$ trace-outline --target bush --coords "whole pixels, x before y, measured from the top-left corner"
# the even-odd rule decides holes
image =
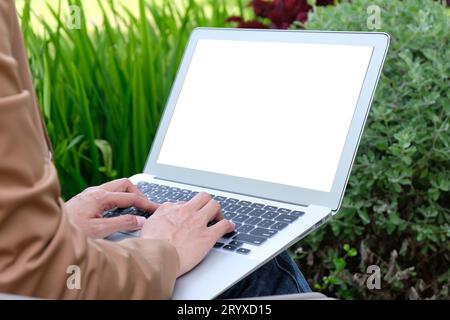
[[[450,180],[449,118],[450,114],[450,52],[449,48],[450,32],[449,18],[443,5],[432,1],[414,0],[403,1],[381,0],[353,0],[335,6],[315,8],[306,25],[306,29],[335,30],[367,30],[368,5],[377,5],[381,10],[381,30],[391,34],[391,45],[353,169],[341,210],[331,223],[297,244],[296,254],[311,283],[316,283],[316,288],[338,297],[349,298],[449,298],[450,254],[449,198]],[[367,290],[366,285],[366,268],[370,265],[379,265],[382,274],[381,290]],[[359,249],[349,254],[349,244],[342,250],[344,243],[348,243]]]
[[[277,29],[287,29],[294,25],[303,23],[307,21],[308,15],[312,7],[309,3],[312,2],[307,0],[292,0],[288,1],[282,0],[274,0],[270,1],[264,0],[248,0],[248,6],[252,8],[253,14],[252,20],[245,20],[245,18],[241,16],[233,16],[227,19],[227,21],[236,23],[238,28],[255,28],[264,29],[268,28]],[[335,3],[335,0],[318,0],[314,2],[318,6],[330,5]]]

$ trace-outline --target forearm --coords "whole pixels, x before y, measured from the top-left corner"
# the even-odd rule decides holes
[[[18,60],[14,47],[22,40],[17,34],[18,23],[14,14],[13,1],[0,1],[0,291],[47,298],[91,298],[95,299],[114,298],[122,299],[135,298],[168,298],[171,294],[179,267],[178,256],[174,247],[165,242],[151,240],[135,239],[116,244],[100,240],[90,240],[78,229],[68,221],[63,208],[56,170],[50,158],[40,125],[35,117],[36,107],[31,92],[22,85],[25,81],[19,67],[28,62]],[[67,268],[72,265],[78,266],[80,271],[80,289],[70,289],[67,285]]]
[[[1,96],[0,101],[0,276],[0,291],[50,298],[166,298],[170,296],[178,269],[178,258],[175,250],[171,245],[161,242],[137,239],[118,244],[88,240],[82,232],[68,222],[62,208],[56,171],[47,155],[44,143],[37,140],[36,130],[29,119],[27,112],[29,105],[28,93],[24,92],[11,96]],[[67,269],[71,265],[80,266],[81,276],[81,290],[69,290],[66,285]]]

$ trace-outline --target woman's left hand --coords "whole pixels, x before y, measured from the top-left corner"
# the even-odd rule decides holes
[[[144,217],[132,215],[126,215],[109,218],[103,218],[104,211],[116,208],[124,208],[134,206],[144,211],[154,212],[160,205],[149,201],[129,179],[120,179],[95,187],[88,188],[65,203],[65,207],[71,222],[79,227],[88,237],[95,238],[104,238],[118,231],[122,231],[137,230],[141,229],[146,219]]]

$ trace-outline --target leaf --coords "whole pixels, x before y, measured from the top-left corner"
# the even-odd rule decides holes
[[[103,172],[108,176],[112,176],[114,173],[113,168],[113,164],[112,149],[110,145],[107,140],[96,139],[95,142],[96,146],[100,149],[102,155],[104,166],[101,168],[103,168]]]
[[[344,269],[346,267],[346,263],[345,259],[341,258],[336,258],[335,260],[334,258],[334,263],[336,270],[336,271],[340,271]]]
[[[353,257],[357,255],[358,253],[356,249],[355,248],[351,248],[347,253],[347,254],[349,257]]]
[[[367,213],[367,211],[363,210],[359,210],[358,212],[358,216],[360,217],[364,224],[366,224],[370,223],[370,219]]]

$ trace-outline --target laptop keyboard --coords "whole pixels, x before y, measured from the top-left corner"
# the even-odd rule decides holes
[[[290,209],[256,203],[235,198],[229,198],[222,196],[218,196],[210,194],[221,206],[225,218],[234,222],[236,226],[235,231],[229,233],[223,236],[223,240],[215,244],[214,248],[238,253],[243,255],[250,253],[251,249],[241,247],[245,244],[259,246],[263,244],[268,240],[304,214],[304,211],[295,211]],[[158,203],[188,201],[194,197],[199,192],[190,190],[153,183],[139,182],[137,185],[138,189],[150,200]],[[128,214],[143,216],[147,218],[152,214],[133,207],[129,208],[119,208],[107,211],[102,215],[105,217],[111,217]]]

